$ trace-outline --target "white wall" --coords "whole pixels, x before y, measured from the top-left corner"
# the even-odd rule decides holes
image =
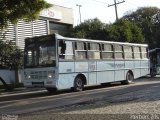
[[[13,82],[15,82],[15,71],[13,70],[6,70],[2,69],[4,70],[0,70],[0,77],[4,79],[2,80],[5,80],[6,83],[9,84]],[[0,82],[0,86],[2,83],[3,82]]]

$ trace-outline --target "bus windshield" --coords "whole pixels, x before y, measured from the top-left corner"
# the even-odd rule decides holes
[[[51,39],[53,40],[49,40],[41,41],[37,43],[37,40],[35,44],[35,42],[29,43],[31,44],[26,45],[25,50],[25,59],[24,66],[28,68],[31,67],[55,67],[56,61],[56,49],[55,40]]]

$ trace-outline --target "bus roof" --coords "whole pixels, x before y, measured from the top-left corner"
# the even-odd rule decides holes
[[[58,34],[56,34],[56,39],[58,40],[62,40],[75,41],[89,42],[102,43],[116,44],[124,45],[137,46],[142,46],[146,47],[149,45],[145,44],[139,44],[135,43],[121,42],[108,41],[98,40],[88,39],[78,38],[74,38],[64,37]]]
[[[121,42],[108,41],[102,40],[98,40],[88,39],[78,38],[74,38],[64,37],[60,35],[55,33],[55,34],[46,35],[33,37],[31,38],[26,38],[25,41],[25,45],[28,44],[38,41],[44,41],[46,37],[47,38],[49,39],[53,37],[57,39],[57,40],[61,40],[76,41],[89,42],[102,43],[117,44],[123,45],[138,46],[142,46],[146,47],[149,45],[145,44],[139,44],[135,43]]]

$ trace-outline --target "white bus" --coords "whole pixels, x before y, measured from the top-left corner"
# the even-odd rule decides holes
[[[115,82],[119,81],[124,84],[128,84],[135,79],[145,75],[149,74],[150,70],[149,64],[148,53],[147,49],[148,45],[144,44],[137,44],[120,42],[116,42],[95,40],[86,39],[70,38],[61,36],[57,34],[52,34],[54,35],[49,35],[25,39],[25,49],[24,72],[24,85],[27,87],[45,87],[48,91],[52,91],[64,89],[74,88],[75,91],[79,91],[83,90],[84,86],[99,85],[99,84]]]

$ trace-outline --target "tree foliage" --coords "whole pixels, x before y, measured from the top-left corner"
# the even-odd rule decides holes
[[[31,0],[33,1],[29,0],[0,0],[0,25],[1,29],[7,27],[9,22],[15,24],[19,19],[23,19],[27,21],[30,21],[38,18],[40,11],[44,9],[44,8],[48,8],[51,7],[51,4],[46,3],[44,0]]]
[[[73,31],[71,35],[73,37],[83,38],[94,39],[103,39],[101,40],[105,39],[105,29],[103,29],[107,26],[98,19],[96,17],[95,19],[91,19],[87,20],[79,25],[75,27],[74,27]]]
[[[3,68],[18,69],[16,68],[22,67],[23,61],[22,59],[23,55],[22,51],[15,46],[9,41],[5,41],[7,42],[0,42],[0,52],[1,50],[0,55],[0,67]]]
[[[88,20],[83,23],[82,23],[74,28],[72,33],[72,37],[84,38],[93,39],[102,40],[113,41],[130,42],[139,43],[143,42],[143,36],[141,32],[141,30],[137,25],[132,22],[127,21],[123,20],[119,20],[119,21],[113,24],[110,24],[110,25],[102,23],[101,21],[96,18],[97,19],[92,19]]]
[[[140,8],[136,11],[126,15],[123,17],[124,19],[130,21],[134,21],[142,30],[142,32],[145,38],[145,42],[149,44],[150,48],[159,47],[160,47],[159,43],[160,43],[159,39],[157,38],[160,38],[160,34],[157,33],[160,31],[160,9],[159,9],[155,7],[143,7],[141,8]]]
[[[127,42],[136,43],[143,43],[144,39],[143,34],[142,36],[142,32],[141,30],[135,23],[131,22],[121,19],[122,20],[119,20],[113,24],[111,24],[107,30],[108,36],[108,40],[111,41]]]

